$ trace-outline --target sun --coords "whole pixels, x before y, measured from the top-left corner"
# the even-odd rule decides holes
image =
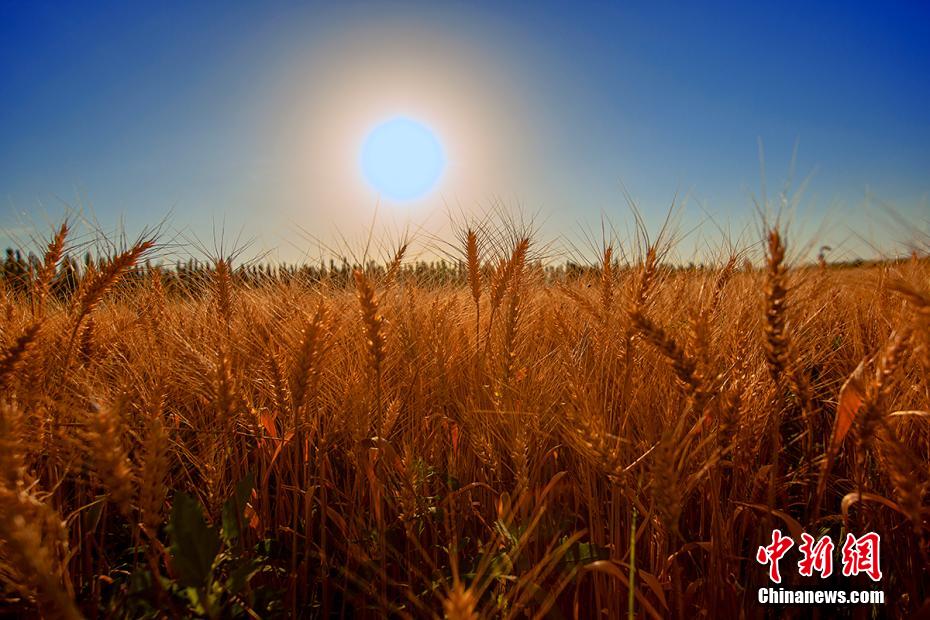
[[[446,156],[440,141],[432,130],[422,123],[408,117],[396,117],[381,123],[372,129],[362,145],[359,160],[362,173],[367,183],[383,197],[397,201],[408,201],[421,198],[436,186],[446,166]]]

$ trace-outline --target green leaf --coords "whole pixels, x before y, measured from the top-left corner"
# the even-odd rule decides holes
[[[254,483],[253,475],[249,473],[246,477],[239,481],[232,496],[224,504],[222,511],[222,531],[223,539],[230,547],[240,538],[246,505],[252,491]]]
[[[609,558],[609,550],[593,543],[585,543],[579,542],[568,549],[562,561],[565,564],[569,565],[576,564],[585,565],[600,560],[604,560]]]
[[[262,567],[258,561],[254,560],[246,560],[241,563],[232,570],[229,577],[226,582],[226,589],[230,594],[239,595],[244,591],[250,580]]]
[[[169,526],[171,541],[171,553],[173,560],[173,565],[179,576],[179,582],[182,586],[189,587],[203,588],[209,580],[215,558],[220,548],[220,539],[215,528],[208,525],[204,518],[201,506],[194,498],[184,493],[178,493],[174,498]]]

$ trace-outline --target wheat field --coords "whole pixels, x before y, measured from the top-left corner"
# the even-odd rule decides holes
[[[777,527],[798,540],[801,531],[839,541],[848,532],[880,533],[885,606],[828,609],[823,617],[907,616],[930,601],[927,488],[930,439],[930,263],[923,257],[861,265],[790,264],[790,237],[768,226],[755,264],[736,250],[711,266],[679,268],[667,260],[668,244],[644,241],[638,249],[605,243],[599,263],[572,270],[544,268],[536,239],[517,232],[465,227],[455,245],[459,261],[441,274],[407,260],[405,244],[387,261],[282,278],[220,258],[195,274],[146,262],[159,247],[151,238],[76,268],[68,259],[69,229],[62,225],[38,259],[5,276],[0,317],[0,614],[57,618],[482,617],[729,618],[808,614],[810,609],[766,609],[756,602],[756,589],[771,584],[755,553]],[[785,586],[870,589],[868,577],[801,578],[785,556]]]

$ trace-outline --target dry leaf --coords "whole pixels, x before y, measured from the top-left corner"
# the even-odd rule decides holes
[[[848,378],[841,389],[829,452],[835,455],[849,431],[855,418],[862,406],[865,392],[864,383],[865,360],[863,360]]]

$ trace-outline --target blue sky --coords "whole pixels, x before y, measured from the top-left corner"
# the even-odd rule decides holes
[[[890,251],[908,237],[876,204],[883,201],[916,227],[927,231],[930,204],[930,4],[914,2],[892,3],[477,3],[352,2],[348,3],[55,3],[0,1],[0,226],[15,236],[33,224],[42,229],[68,208],[77,208],[107,229],[122,225],[131,232],[166,219],[186,239],[210,239],[217,225],[255,239],[255,246],[289,259],[302,252],[298,226],[323,239],[367,225],[378,201],[347,169],[357,136],[380,112],[366,110],[351,118],[341,110],[390,89],[394,75],[403,97],[385,100],[385,117],[400,100],[416,108],[420,95],[439,119],[449,109],[447,154],[460,165],[447,183],[415,206],[380,203],[379,217],[395,228],[446,219],[449,210],[479,213],[495,200],[537,215],[545,238],[599,228],[604,215],[623,228],[629,220],[625,191],[636,200],[648,223],[658,226],[675,194],[686,199],[680,229],[691,232],[682,247],[699,249],[718,227],[755,232],[752,197],[761,195],[759,140],[764,148],[768,195],[772,198],[789,176],[789,164],[797,144],[795,187],[810,177],[793,224],[798,236],[841,246],[848,255],[869,254],[869,243]],[[308,143],[326,145],[314,150],[291,138],[306,131]],[[339,192],[323,191],[330,180]]]

